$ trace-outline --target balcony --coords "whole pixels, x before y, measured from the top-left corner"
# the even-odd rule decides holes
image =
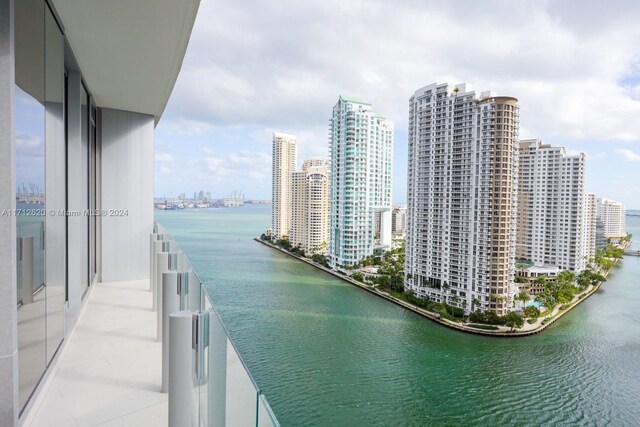
[[[41,393],[23,426],[76,426],[93,425],[116,426],[128,425],[163,426],[172,425],[169,421],[170,395],[162,392],[162,344],[159,340],[158,313],[154,311],[154,294],[148,280],[101,283],[95,286],[72,333],[62,351],[58,363],[44,385]],[[186,350],[193,356],[186,366],[177,366],[182,370],[187,370],[192,374],[181,378],[190,384],[189,391],[183,398],[189,423],[179,423],[174,425],[211,426],[280,426],[267,401],[256,384],[228,334],[203,284],[173,239],[159,226],[158,238],[167,242],[162,244],[173,261],[170,268],[161,270],[174,272],[181,277],[183,291],[180,297],[180,309],[192,312],[200,333],[188,334],[190,344],[194,336],[201,337]]]

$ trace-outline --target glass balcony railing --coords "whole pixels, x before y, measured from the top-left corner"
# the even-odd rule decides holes
[[[191,418],[191,426],[275,426],[280,426],[265,396],[257,385],[229,335],[213,303],[212,299],[187,258],[173,239],[160,224],[156,223],[155,230],[158,240],[169,241],[167,247],[173,258],[171,269],[181,274],[180,310],[187,310],[192,312],[199,325],[193,332],[192,373]]]

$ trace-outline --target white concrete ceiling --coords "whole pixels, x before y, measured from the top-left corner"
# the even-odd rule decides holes
[[[200,0],[52,0],[64,27],[65,34],[87,84],[95,99],[97,106],[137,112],[154,115],[157,121],[163,112],[179,73],[200,2]]]

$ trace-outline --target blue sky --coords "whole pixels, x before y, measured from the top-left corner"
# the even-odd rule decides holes
[[[540,138],[545,142],[587,154],[587,191],[623,202],[630,209],[640,209],[640,28],[640,2],[630,1],[449,1],[403,1],[390,3],[378,1],[255,1],[203,0],[176,87],[156,131],[155,195],[168,196],[204,190],[219,198],[237,189],[251,198],[271,198],[271,136],[274,131],[293,133],[299,138],[298,163],[309,157],[328,154],[327,141],[328,118],[339,94],[353,95],[372,103],[377,112],[395,121],[394,176],[394,202],[406,201],[407,100],[418,88],[434,82],[468,83],[478,91],[490,90],[519,98],[521,110],[521,138]]]

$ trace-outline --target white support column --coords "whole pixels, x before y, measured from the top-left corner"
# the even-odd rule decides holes
[[[101,217],[102,261],[102,282],[147,279],[150,270],[147,252],[149,235],[153,229],[154,216],[153,209],[153,170],[154,116],[125,111],[103,108],[101,115],[101,173],[102,193],[101,208],[107,211],[114,210],[126,211],[126,215],[109,215]],[[127,236],[126,240],[120,237]]]
[[[80,211],[89,207],[82,204],[82,182],[87,181],[88,177],[82,173],[82,134],[81,124],[82,120],[81,113],[81,80],[79,72],[74,70],[68,70],[67,113],[67,202],[69,211]],[[82,271],[81,258],[87,256],[81,244],[83,221],[87,221],[85,216],[69,216],[67,220],[68,254],[68,287],[69,309],[78,313],[84,291],[80,286]]]
[[[170,253],[166,252],[157,253],[156,276],[155,274],[156,289],[157,325],[157,341],[162,342],[163,304],[163,289],[161,281],[163,273],[170,271]]]
[[[151,255],[150,286],[151,286],[153,302],[152,303],[152,310],[157,312],[159,298],[158,294],[157,273],[157,258],[159,253],[163,252],[163,247],[165,242],[161,240],[156,240],[151,243]]]
[[[224,427],[226,423],[227,373],[227,336],[220,321],[215,313],[209,312],[209,329],[208,352],[209,356],[207,386],[207,407],[208,427]]]
[[[391,246],[392,240],[392,213],[390,209],[380,211],[380,244],[386,246]]]
[[[162,381],[161,392],[164,393],[168,392],[169,372],[169,353],[170,345],[169,322],[169,316],[174,313],[180,311],[180,300],[178,280],[179,273],[174,271],[163,273],[161,283],[163,290],[163,302],[162,311],[163,315],[162,330]]]
[[[154,242],[158,240],[158,236],[155,232],[155,229],[150,235],[150,262],[149,285],[149,290],[153,292],[153,283],[155,258],[154,255]],[[155,308],[154,306],[154,310],[155,312]]]
[[[189,311],[181,311],[169,315],[169,331],[171,344],[169,351],[169,362],[168,407],[169,427],[180,427],[191,426],[193,386],[192,380],[193,370],[193,351],[192,347],[193,341],[193,314]]]

